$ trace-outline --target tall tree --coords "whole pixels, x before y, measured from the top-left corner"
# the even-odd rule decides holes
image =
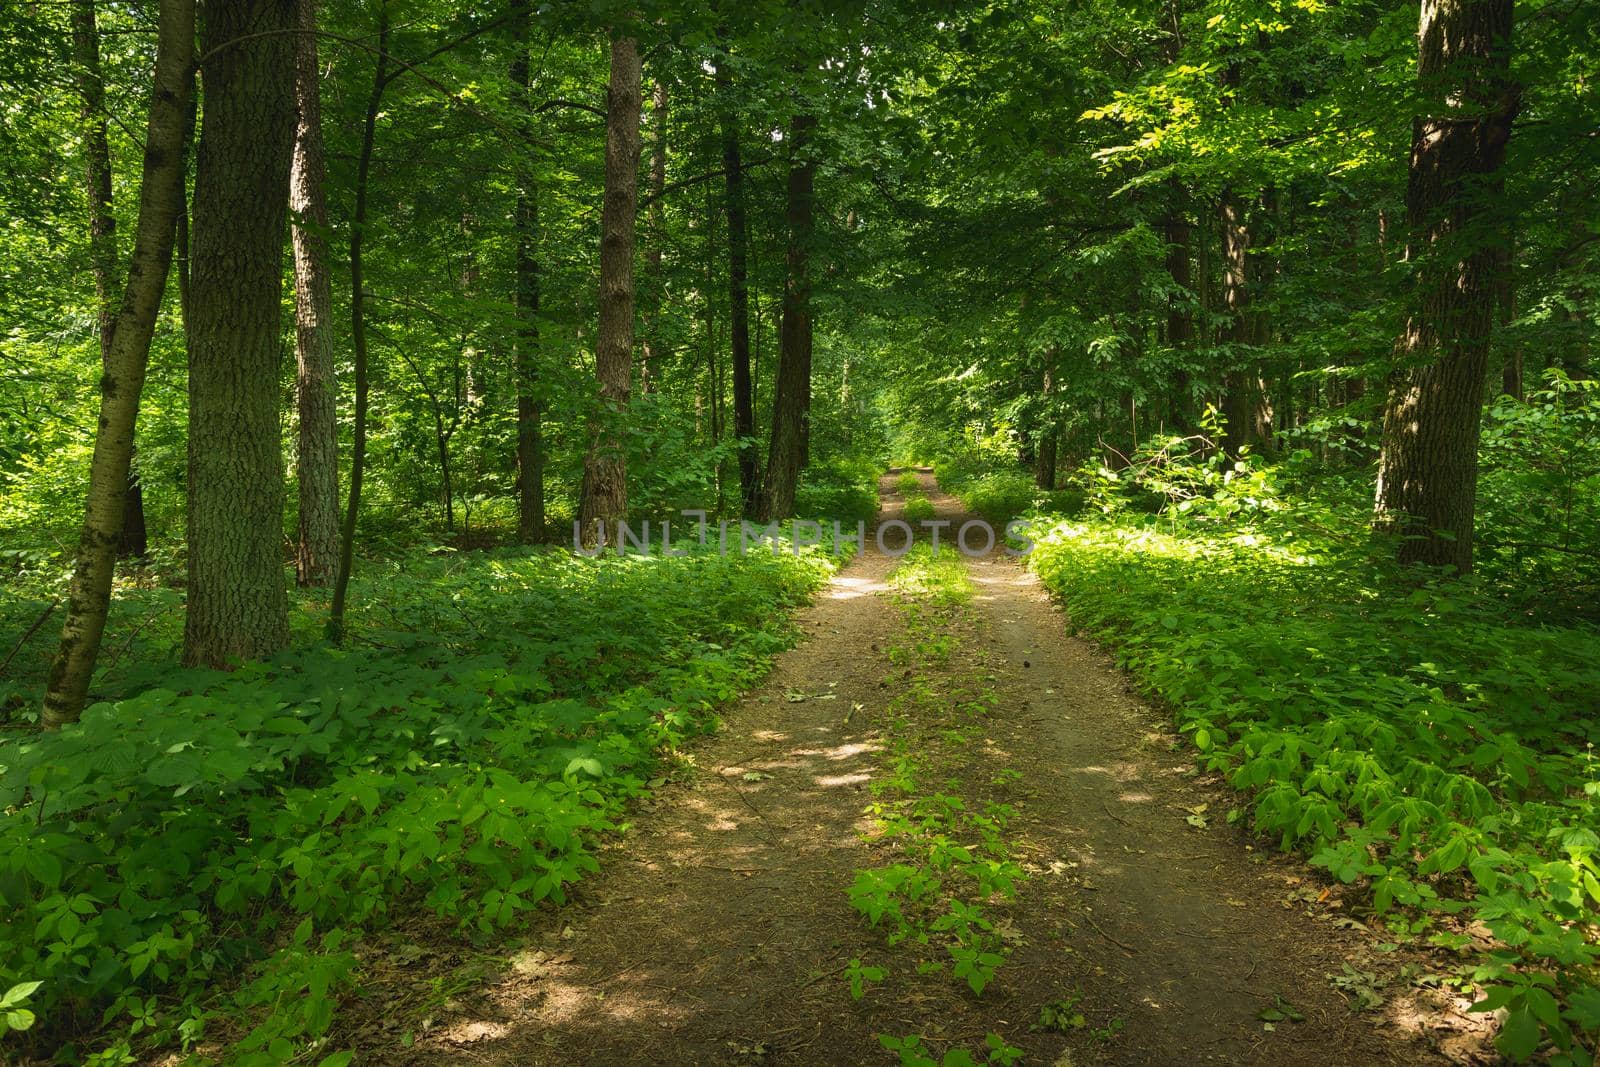
[[[284,494],[279,413],[282,265],[295,120],[296,0],[206,0],[203,10],[201,67],[205,97],[197,159],[191,243],[191,319],[188,340],[190,409],[189,430],[188,598],[183,659],[187,664],[218,666],[271,653],[288,642],[287,607],[283,570],[282,502]]]
[[[182,204],[184,122],[187,109],[195,20],[193,0],[161,0],[152,96],[146,134],[138,222],[119,313],[112,327],[100,389],[100,411],[83,526],[71,584],[61,642],[51,668],[42,714],[42,724],[49,729],[76,720],[85,702],[106,621],[116,548],[122,527],[133,440],[152,336],[171,262],[175,221]]]
[[[113,209],[113,173],[109,148],[108,123],[95,0],[72,0],[73,78],[82,102],[82,127],[86,196],[88,207],[90,261],[96,293],[96,313],[103,373],[109,370],[119,294],[115,213]],[[117,548],[119,556],[144,557],[148,543],[141,484],[130,459],[129,485],[123,499],[124,512]]]
[[[1509,72],[1514,0],[1421,0],[1419,23],[1418,88],[1425,112],[1414,118],[1406,197],[1407,261],[1415,281],[1409,318],[1395,348],[1399,363],[1385,408],[1375,507],[1377,527],[1400,534],[1399,560],[1444,566],[1463,573],[1471,570],[1480,414],[1501,271],[1505,270],[1502,167],[1519,97]]]
[[[1223,303],[1228,319],[1221,339],[1233,347],[1224,376],[1222,412],[1225,429],[1223,447],[1227,455],[1237,457],[1246,446],[1266,444],[1270,437],[1271,419],[1254,352],[1262,341],[1259,317],[1253,306],[1260,275],[1251,265],[1252,230],[1247,222],[1246,205],[1232,189],[1224,188],[1218,203],[1218,217],[1222,248]]]
[[[738,458],[743,516],[754,518],[760,511],[760,480],[752,380],[747,257],[747,227],[743,167],[736,114],[731,103],[731,79],[725,59],[717,65],[717,82],[724,101],[721,121],[726,198],[725,203],[730,321],[730,354],[733,380],[734,434],[738,441]]]
[[[804,427],[810,392],[811,286],[809,255],[813,227],[815,163],[810,154],[810,138],[817,122],[814,115],[802,112],[792,119],[789,136],[791,153],[786,192],[787,259],[780,331],[778,368],[774,388],[768,461],[764,484],[764,516],[771,520],[792,516],[799,472],[803,465]]]
[[[648,394],[655,389],[654,379],[660,372],[657,364],[662,348],[659,336],[661,312],[663,301],[663,250],[666,236],[664,210],[668,120],[668,90],[664,79],[658,76],[654,79],[651,113],[651,153],[649,171],[648,225],[646,233],[644,300],[639,375],[640,391]]]
[[[635,305],[634,264],[638,166],[640,154],[641,70],[636,40],[620,34],[611,38],[599,279],[599,321],[596,345],[596,368],[601,406],[592,422],[584,469],[579,518],[585,537],[594,535],[596,525],[608,526],[625,516],[627,505],[626,461],[618,426],[629,404]]]
[[[317,0],[298,0],[295,51],[296,125],[290,179],[290,206],[294,213],[292,232],[295,273],[298,514],[298,533],[295,558],[297,580],[300,585],[327,585],[335,576],[338,550],[338,437],[332,313],[332,283],[327,235],[328,223],[317,42]]]
[[[543,408],[539,394],[539,329],[540,273],[538,255],[539,223],[538,193],[529,144],[518,146],[514,216],[515,236],[515,303],[517,315],[516,358],[516,386],[518,539],[521,544],[538,544],[545,539]],[[534,82],[528,55],[532,46],[532,21],[530,0],[514,0],[512,29],[515,51],[509,75],[520,97],[520,129],[530,142],[533,134],[531,94]]]
[[[354,368],[354,413],[349,490],[341,530],[338,571],[336,575],[327,632],[334,644],[344,637],[346,600],[354,562],[354,544],[359,520],[365,465],[369,392],[367,325],[366,321],[365,256],[369,190],[378,116],[389,78],[388,67],[389,19],[387,0],[378,0],[376,47],[373,78],[365,109],[357,170],[349,256],[351,291],[351,332]]]

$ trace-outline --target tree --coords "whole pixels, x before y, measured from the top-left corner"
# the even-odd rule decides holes
[[[295,39],[295,87],[296,121],[290,181],[295,279],[298,515],[298,533],[295,558],[297,580],[300,585],[327,585],[334,579],[339,541],[338,510],[338,437],[332,313],[332,283],[327,239],[328,221],[318,62],[316,0],[297,0],[298,33]]]
[[[72,0],[73,77],[81,99],[86,198],[89,216],[89,253],[96,294],[96,310],[103,372],[109,369],[118,298],[116,220],[113,208],[113,176],[108,137],[104,81],[94,0]],[[124,514],[117,543],[118,554],[125,557],[143,557],[149,549],[141,485],[130,458],[129,484],[123,499]]]
[[[1519,97],[1510,76],[1513,0],[1422,0],[1419,19],[1418,86],[1426,110],[1414,119],[1406,196],[1407,260],[1415,282],[1410,313],[1395,350],[1399,363],[1385,407],[1375,509],[1377,527],[1400,534],[1400,561],[1446,566],[1464,574],[1471,570],[1480,414],[1504,254],[1502,166]]]
[[[279,419],[280,309],[289,171],[295,131],[296,0],[207,0],[203,12],[201,68],[205,95],[194,193],[190,281],[188,593],[184,649],[185,664],[218,666],[271,654],[288,642],[287,607],[282,561],[283,476]]]
[[[664,299],[662,270],[665,235],[664,219],[668,120],[668,90],[665,80],[659,74],[653,81],[651,121],[652,132],[649,183],[647,242],[645,265],[644,303],[639,374],[640,392],[648,394],[654,390],[653,378],[660,373],[657,364],[663,349],[659,335],[662,304]]]
[[[545,539],[543,407],[539,397],[539,326],[540,280],[538,254],[539,220],[538,192],[528,145],[518,147],[514,217],[515,236],[516,380],[518,540],[523,544],[537,544]],[[528,60],[532,41],[531,7],[528,0],[515,0],[513,7],[513,38],[515,51],[509,76],[520,99],[520,129],[525,136],[532,138],[532,69]]]
[[[604,192],[601,223],[599,299],[599,322],[596,346],[596,363],[600,408],[591,423],[588,451],[585,457],[579,516],[585,538],[624,517],[627,509],[627,471],[619,425],[629,405],[634,323],[634,261],[638,166],[640,154],[641,68],[636,40],[618,33],[611,40],[607,105]]]
[[[787,256],[780,331],[780,350],[773,398],[772,425],[764,487],[764,516],[770,520],[792,516],[799,473],[803,463],[806,410],[809,406],[811,325],[809,246],[812,240],[815,163],[808,150],[816,116],[803,112],[794,117],[790,126],[790,166],[787,182],[785,217],[788,237]]]
[[[159,35],[146,137],[138,223],[120,308],[111,330],[101,383],[99,426],[92,460],[88,497],[60,645],[51,667],[41,722],[48,729],[77,719],[87,695],[106,620],[117,544],[122,527],[134,435],[151,340],[170,268],[176,218],[182,204],[184,120],[186,116],[195,21],[193,0],[163,0],[159,12]]]
[[[341,531],[339,560],[327,630],[330,640],[337,644],[344,636],[346,599],[354,561],[354,544],[359,521],[365,462],[369,393],[368,345],[366,315],[365,252],[371,168],[379,111],[388,81],[389,22],[387,0],[379,0],[377,16],[377,48],[373,63],[373,77],[364,112],[356,180],[349,257],[351,288],[351,323],[354,366],[354,419],[350,481]]]
[[[720,94],[724,98],[721,121],[726,198],[725,202],[730,328],[730,351],[733,378],[734,432],[737,439],[741,495],[741,514],[754,519],[760,510],[760,476],[757,450],[751,358],[747,264],[747,230],[743,167],[736,114],[730,101],[731,78],[725,58],[718,66],[716,75]]]

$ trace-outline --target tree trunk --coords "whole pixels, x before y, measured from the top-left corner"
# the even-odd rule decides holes
[[[760,477],[756,435],[752,374],[747,271],[747,229],[742,161],[736,117],[730,104],[725,106],[722,119],[723,154],[725,175],[730,326],[730,350],[733,376],[734,432],[738,442],[738,456],[743,516],[753,518],[760,512]],[[717,71],[717,83],[726,98],[731,81],[723,63]]]
[[[611,43],[606,130],[604,194],[601,223],[599,318],[596,346],[596,366],[601,408],[592,421],[578,517],[585,537],[595,537],[597,524],[608,527],[625,516],[627,508],[626,460],[618,425],[625,416],[630,398],[635,295],[634,258],[637,199],[637,172],[640,152],[641,72],[636,40],[617,36]]]
[[[191,328],[189,334],[189,446],[188,595],[183,662],[218,667],[267,655],[288,643],[287,606],[283,570],[283,472],[279,415],[282,265],[295,120],[296,0],[206,0],[202,33],[205,99],[197,161],[191,249]]]
[[[639,376],[640,392],[648,394],[656,389],[654,378],[660,374],[656,362],[661,350],[659,342],[660,314],[663,303],[662,278],[663,247],[665,242],[664,204],[667,144],[668,95],[665,82],[657,77],[653,86],[651,119],[652,131],[652,152],[649,171],[650,200],[648,210],[647,245],[645,260],[644,309],[642,317],[642,334]]]
[[[1171,348],[1185,352],[1177,358],[1187,358],[1187,350],[1192,347],[1195,333],[1192,306],[1194,285],[1190,259],[1191,226],[1182,212],[1183,191],[1181,185],[1173,184],[1174,206],[1166,221],[1167,252],[1166,266],[1173,284],[1179,291],[1169,296],[1167,306],[1166,341]],[[1174,429],[1183,434],[1191,433],[1196,423],[1189,371],[1181,367],[1174,372],[1172,406]]]
[[[349,254],[351,286],[351,335],[354,364],[354,413],[350,481],[340,540],[339,563],[330,610],[327,635],[336,645],[342,641],[345,630],[345,611],[349,580],[353,571],[353,547],[358,525],[365,464],[369,384],[368,377],[368,342],[365,317],[364,260],[368,196],[377,119],[388,80],[389,19],[386,0],[378,0],[377,52],[374,61],[374,75],[365,110],[359,154]]]
[[[530,146],[522,146],[516,175],[517,191],[514,218],[516,232],[515,299],[518,326],[516,338],[518,541],[525,545],[543,543],[545,536],[544,448],[542,430],[543,407],[539,386],[539,334],[540,272],[538,259],[539,204]],[[528,57],[533,37],[530,0],[517,0],[514,6],[516,20],[515,31],[517,54],[511,66],[511,79],[521,96],[521,131],[531,139],[533,133],[531,92],[534,80]]]
[[[1481,408],[1505,237],[1500,215],[1503,181],[1500,174],[1518,98],[1509,76],[1513,0],[1422,0],[1419,25],[1419,87],[1428,112],[1415,118],[1407,190],[1407,259],[1415,280],[1410,315],[1396,346],[1399,363],[1385,411],[1375,505],[1375,525],[1401,535],[1398,552],[1401,562],[1445,566],[1466,574],[1473,563],[1473,527]]]
[[[766,475],[763,515],[770,521],[792,516],[799,471],[803,462],[804,421],[809,391],[810,299],[809,245],[811,241],[815,163],[808,156],[809,140],[817,119],[810,114],[795,115],[790,132],[792,154],[786,192],[786,218],[788,234],[787,268],[782,311],[778,365],[772,403],[772,426]]]
[[[118,301],[116,223],[113,207],[113,176],[109,151],[105,94],[94,0],[72,0],[73,77],[81,98],[86,197],[88,205],[91,267],[96,291],[96,313],[103,373],[109,372],[112,337]],[[142,557],[149,551],[141,485],[131,459],[128,487],[123,499],[124,513],[116,551],[122,557]]]
[[[1229,357],[1230,368],[1224,374],[1222,414],[1225,426],[1223,448],[1227,455],[1237,459],[1246,446],[1266,443],[1265,429],[1270,428],[1270,409],[1266,403],[1259,372],[1252,351],[1263,340],[1252,304],[1253,288],[1250,256],[1251,234],[1246,221],[1244,204],[1231,189],[1224,189],[1219,201],[1218,215],[1223,257],[1223,304],[1229,320],[1223,331],[1222,342],[1236,347]]]
[[[297,119],[290,179],[290,205],[294,215],[292,234],[295,268],[298,514],[296,577],[301,586],[330,584],[336,573],[338,546],[338,436],[332,312],[332,284],[327,240],[328,218],[321,116],[316,17],[317,0],[297,0],[298,33],[295,44],[295,88]]]
[[[160,6],[157,52],[145,145],[139,217],[120,310],[114,323],[102,381],[99,418],[82,533],[70,589],[61,642],[50,671],[41,720],[48,729],[76,720],[85,702],[106,621],[117,544],[122,525],[134,434],[150,344],[170,268],[176,218],[182,202],[183,164],[183,129],[194,36],[194,0],[163,0]]]
[[[1041,389],[1041,399],[1044,409],[1037,434],[1034,452],[1034,464],[1035,484],[1039,489],[1054,490],[1056,476],[1058,427],[1055,420],[1053,406],[1055,353],[1053,349],[1049,356],[1051,365],[1047,365],[1043,371]]]

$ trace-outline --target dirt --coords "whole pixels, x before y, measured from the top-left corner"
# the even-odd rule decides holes
[[[1003,914],[1013,955],[980,998],[945,975],[921,976],[852,910],[845,893],[857,869],[886,862],[862,813],[883,760],[879,715],[896,693],[899,673],[886,656],[904,625],[884,582],[896,561],[875,550],[870,544],[799,617],[806,638],[779,658],[766,684],[725,711],[723,730],[696,746],[676,775],[601,859],[605,869],[490,977],[444,996],[423,1027],[391,1010],[387,1024],[368,1026],[361,1062],[511,1064],[892,1063],[876,1035],[921,1033],[934,1051],[956,1043],[977,1053],[991,1031],[1043,1064],[1422,1064],[1479,1059],[1485,1036],[1460,1012],[1466,1003],[1409,982],[1431,961],[1388,949],[1347,910],[1340,891],[1226,822],[1237,795],[1195,774],[1189,753],[1097,648],[1078,639],[1029,571],[999,551],[967,563],[976,594],[948,671],[981,681],[997,698],[980,748],[943,757],[940,767],[978,797],[1000,796],[1019,811],[1008,832],[1029,876]],[[843,972],[852,958],[888,965],[889,976],[852,1001]],[[1359,1012],[1331,977],[1375,990],[1378,1007]],[[921,475],[940,518],[961,522],[960,506]],[[1059,1030],[1037,1026],[1048,1004],[1078,1017]],[[886,476],[883,519],[897,516],[902,504]],[[996,767],[1021,772],[996,785]]]

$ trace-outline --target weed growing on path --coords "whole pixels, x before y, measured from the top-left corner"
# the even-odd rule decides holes
[[[867,811],[874,821],[876,839],[894,848],[896,862],[858,871],[848,893],[853,907],[894,946],[907,943],[935,950],[919,963],[919,974],[947,973],[980,996],[1010,953],[989,909],[995,901],[1012,900],[1024,875],[1004,832],[1014,813],[1008,805],[987,802],[979,809],[960,794],[954,781],[935,786],[933,779],[981,736],[981,721],[992,709],[992,699],[950,663],[959,646],[958,624],[968,618],[971,589],[960,556],[951,549],[938,554],[921,544],[904,558],[890,578],[906,627],[904,639],[887,650],[901,694],[888,708],[884,727],[890,771],[872,787],[875,800]],[[953,1048],[939,1062],[926,1055],[919,1036],[880,1035],[880,1041],[907,1065],[978,1063],[965,1049]],[[986,1063],[1011,1064],[1019,1053],[991,1033]],[[861,984],[852,977],[851,992],[855,996]]]

